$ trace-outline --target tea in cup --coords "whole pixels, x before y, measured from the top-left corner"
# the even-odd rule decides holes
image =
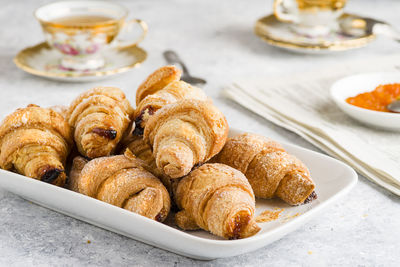
[[[126,20],[129,11],[124,7],[115,3],[103,1],[92,0],[90,1],[65,1],[57,2],[45,5],[39,8],[35,12],[35,16],[39,21],[43,29],[48,45],[62,53],[61,65],[64,69],[81,71],[97,69],[105,66],[105,61],[101,53],[105,49],[114,46],[123,47],[135,45],[144,39],[147,32],[147,27],[146,23],[138,19]],[[136,40],[121,40],[117,39],[121,31],[132,28],[131,26],[136,23],[142,28],[142,35]]]
[[[338,19],[343,13],[343,9],[346,3],[346,0],[274,0],[274,14],[279,20],[293,23],[293,29],[301,34],[309,36],[322,36],[328,34],[329,32],[338,28]]]

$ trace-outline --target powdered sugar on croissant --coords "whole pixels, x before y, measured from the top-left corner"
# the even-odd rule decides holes
[[[261,229],[254,220],[255,202],[253,191],[245,176],[241,172],[226,165],[216,163],[214,164],[205,164],[194,170],[180,181],[177,187],[175,194],[177,204],[181,211],[176,214],[175,220],[178,226],[186,230],[192,230],[200,228],[209,231],[214,234],[229,239],[235,239],[248,237],[257,233]]]
[[[152,146],[157,167],[166,174],[172,178],[179,178],[189,173],[193,166],[204,163],[220,151],[225,143],[229,128],[225,116],[214,106],[208,102],[204,101],[186,99],[167,105],[162,108],[153,116],[149,120],[146,125],[144,133],[144,140]]]
[[[243,172],[249,181],[257,197],[270,199],[268,198],[278,197],[292,205],[296,205],[313,200],[316,196],[314,191],[315,185],[306,166],[298,159],[294,156],[287,153],[282,146],[278,143],[262,136],[249,133],[244,133],[228,139],[223,149],[212,161],[226,164]]]
[[[105,157],[101,157],[88,161],[81,157],[75,157],[70,176],[70,188],[75,191],[95,198],[116,206],[123,208],[147,217],[162,222],[167,216],[170,209],[170,198],[166,189],[159,180],[143,167],[147,167],[144,162],[134,157],[129,150],[123,155]]]

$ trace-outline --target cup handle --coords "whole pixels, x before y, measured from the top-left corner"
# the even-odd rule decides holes
[[[298,21],[296,14],[297,13],[295,5],[295,1],[294,0],[292,5],[288,5],[286,0],[275,0],[273,5],[274,13],[275,17],[279,20],[285,22],[297,23]]]
[[[142,33],[140,37],[136,40],[125,40],[118,38],[115,41],[115,45],[119,48],[123,48],[137,45],[139,43],[144,39],[147,34],[148,30],[148,26],[147,25],[143,20],[137,19],[130,19],[132,20],[125,21],[122,27],[122,31],[126,32],[127,33],[131,32],[134,24],[138,24],[141,28],[142,29]]]

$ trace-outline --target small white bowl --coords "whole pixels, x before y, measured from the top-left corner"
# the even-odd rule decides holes
[[[388,130],[400,131],[400,114],[376,111],[366,109],[355,106],[346,102],[347,97],[352,97],[365,92],[370,92],[380,85],[394,83],[400,83],[400,72],[382,72],[380,73],[368,73],[349,76],[339,80],[332,85],[330,90],[331,96],[340,109],[353,118],[369,126],[372,126]]]

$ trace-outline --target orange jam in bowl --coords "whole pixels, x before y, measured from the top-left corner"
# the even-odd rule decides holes
[[[374,91],[359,94],[356,96],[347,98],[346,101],[348,103],[355,106],[371,110],[385,112],[391,112],[387,109],[387,105],[396,100],[400,98],[400,83],[395,83],[391,84],[380,85],[373,90]]]

